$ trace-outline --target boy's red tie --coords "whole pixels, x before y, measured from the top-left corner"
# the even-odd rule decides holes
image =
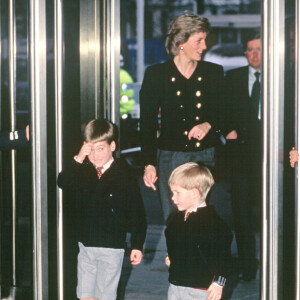
[[[103,173],[102,174],[103,167],[99,167],[95,168],[97,169],[97,174],[99,179],[100,179]]]

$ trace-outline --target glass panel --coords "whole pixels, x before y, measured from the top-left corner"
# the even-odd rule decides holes
[[[140,106],[139,93],[143,79],[138,76],[138,67],[142,66],[144,70],[149,66],[171,59],[167,54],[164,45],[169,25],[174,17],[184,12],[190,12],[208,18],[213,29],[207,38],[207,50],[202,60],[221,64],[225,71],[248,65],[242,43],[251,30],[260,28],[261,17],[260,13],[261,5],[261,0],[237,1],[150,1],[120,0],[121,13],[121,51],[120,90],[120,105],[121,154],[132,167],[143,168],[143,162],[141,157]],[[163,232],[164,224],[158,193],[146,188],[140,177],[142,191],[148,216],[149,227],[148,232],[153,233],[153,242],[149,237],[149,244],[146,244],[145,258],[153,267],[157,262],[162,264],[163,258],[152,253],[159,251],[166,251]],[[232,165],[225,165],[224,157],[228,148],[218,148],[216,160],[217,166],[215,170],[216,183],[210,200],[215,206],[217,211],[228,224],[234,232],[237,226],[234,222],[234,215],[231,204],[232,175],[229,171]],[[236,280],[243,269],[235,238],[231,248],[234,259],[234,274],[228,281],[228,287],[224,290],[233,297],[251,297],[259,300],[259,271],[255,272],[259,264],[254,259],[250,279],[244,277],[242,281]],[[257,200],[250,201],[253,206],[243,206],[244,209],[250,207],[254,216],[249,220],[248,227],[253,223],[253,228],[256,244],[254,251],[256,259],[260,260],[261,193],[258,192]],[[149,280],[148,285],[157,284],[149,293],[156,295],[158,289],[162,298],[166,297],[167,289],[166,281],[169,271],[161,265],[161,271],[164,275],[157,275],[154,270],[150,278],[162,278],[159,283]],[[127,274],[122,277],[122,281],[127,282],[127,287],[122,289],[126,295],[132,287],[135,271],[128,270]],[[139,43],[139,31],[143,31],[144,37],[143,43]],[[134,289],[138,291],[141,295],[145,292],[142,287],[135,286]],[[144,61],[138,61],[139,52],[144,52]],[[257,158],[261,167],[262,155],[261,149]],[[160,114],[158,110],[158,129],[160,125]],[[143,12],[139,9],[138,5],[143,5]],[[258,166],[257,173],[258,178],[261,170]],[[153,90],[153,95],[158,87],[154,85]],[[138,18],[142,18],[142,27],[139,22]],[[256,159],[251,154],[250,161]],[[245,85],[248,93],[248,81]],[[258,128],[257,137],[261,133]],[[130,278],[126,277],[131,272]],[[262,180],[257,180],[260,184]]]
[[[111,111],[111,89],[113,85],[108,77],[111,76],[110,65],[108,39],[109,32],[108,27],[110,14],[109,5],[113,2],[88,0],[77,1],[65,0],[63,4],[63,63],[62,128],[62,156],[63,168],[68,165],[81,148],[83,141],[82,130],[86,122],[97,117],[107,117],[114,114]],[[55,16],[53,16],[53,1],[47,1],[47,39],[48,43],[47,78],[48,87],[47,91],[48,109],[48,139],[49,177],[49,260],[55,266],[58,261],[57,254],[57,226],[56,222],[57,214],[55,203],[56,191],[55,164],[58,159],[55,147],[56,142],[55,133],[56,114],[55,105],[54,56],[54,50],[52,41],[54,40]],[[74,193],[69,190],[63,190],[63,293],[64,299],[75,299],[76,295],[78,246],[74,227],[77,221],[76,208],[74,201]],[[54,266],[49,270],[49,299],[55,299],[57,295],[57,270]]]
[[[63,44],[62,81],[62,144],[62,157],[63,167],[68,164],[80,147],[82,140],[81,134],[80,69],[80,1],[67,0],[62,2],[62,22]],[[57,251],[57,223],[56,182],[56,171],[55,167],[58,154],[56,151],[56,136],[55,127],[57,115],[55,108],[54,53],[53,43],[54,39],[54,33],[51,29],[55,28],[54,3],[46,0],[48,17],[47,24],[48,57],[47,64],[47,83],[49,87],[47,90],[48,128],[48,156],[49,162],[48,177],[49,205],[48,209],[49,223],[48,229],[49,233],[49,299],[58,299],[58,280],[56,267],[58,262]],[[63,268],[62,288],[63,294],[63,299],[76,299],[77,263],[77,245],[75,241],[74,221],[74,214],[75,206],[69,191],[63,194],[62,210],[63,216],[62,225],[63,233],[63,256],[62,260]],[[95,106],[95,102],[90,103],[89,109],[92,111]]]
[[[104,1],[84,0],[80,1],[66,0],[63,4],[63,76],[62,143],[63,168],[68,165],[79,151],[83,142],[82,130],[87,122],[98,117],[107,117],[111,115],[112,100],[110,91],[112,83],[108,77],[111,76],[110,65],[108,39],[109,32],[108,28],[110,13],[109,7],[112,1]],[[75,299],[76,295],[78,246],[74,227],[77,221],[76,208],[74,201],[74,193],[69,190],[63,190],[63,268],[64,276],[63,281],[64,299]],[[55,165],[55,143],[55,113],[53,88],[48,88],[48,108],[51,113],[48,117],[49,143],[48,147],[50,164]],[[57,260],[55,249],[56,237],[56,226],[49,228],[50,258],[53,262]],[[55,297],[56,285],[55,268],[50,268],[50,279],[50,298]],[[52,40],[54,35],[51,29],[55,21],[49,12],[48,26],[48,40]],[[54,201],[49,206],[49,222],[54,222],[56,215]],[[56,186],[54,170],[50,169],[50,175],[49,192],[56,192],[51,188]],[[48,60],[49,70],[53,69],[53,49],[49,49],[49,56]],[[53,87],[53,72],[48,75],[49,86]],[[48,198],[53,200],[55,196],[50,194]],[[46,11],[51,12],[51,3]]]
[[[285,51],[285,76],[284,115],[284,191],[283,218],[284,223],[283,238],[283,268],[284,272],[283,277],[283,299],[295,299],[296,278],[292,274],[296,274],[295,266],[297,266],[295,262],[295,249],[296,244],[295,229],[295,212],[296,208],[295,195],[295,176],[294,169],[290,168],[289,157],[289,152],[295,145],[295,114],[296,110],[295,101],[296,101],[295,94],[295,34],[296,30],[295,25],[295,10],[296,0],[285,1],[285,32],[286,38]]]
[[[56,111],[55,108],[55,79],[54,75],[55,69],[54,64],[55,38],[54,40],[55,20],[54,16],[55,12],[54,0],[47,1],[46,2],[46,14],[47,24],[46,28],[47,48],[47,142],[48,172],[48,242],[49,268],[49,278],[48,287],[49,295],[48,299],[58,299],[58,270],[57,266],[58,260],[57,255],[58,251],[57,236],[58,229],[57,226],[57,217],[56,188],[56,151],[55,147],[56,143],[55,126]]]
[[[1,267],[0,271],[1,283],[1,297],[6,297],[18,295],[24,299],[32,299],[33,262],[32,251],[32,210],[31,153],[29,143],[25,141],[24,145],[17,146],[15,170],[12,166],[12,160],[14,156],[11,151],[4,151],[8,142],[8,133],[13,129],[18,131],[19,140],[24,140],[25,127],[30,123],[30,112],[29,49],[29,1],[17,0],[12,2],[14,10],[13,17],[14,27],[9,26],[9,1],[1,1],[0,11],[1,15],[1,114],[1,151],[1,172],[2,176],[1,183],[1,201]],[[9,31],[14,30],[15,37],[14,68],[10,69],[10,61],[9,57],[10,43]],[[13,69],[14,87],[14,93],[10,93],[10,73]],[[15,193],[15,214],[13,207],[13,197]],[[12,183],[15,179],[16,185],[15,192]],[[13,107],[15,112],[10,111]],[[14,94],[14,99],[10,96]],[[12,106],[10,101],[14,101]]]

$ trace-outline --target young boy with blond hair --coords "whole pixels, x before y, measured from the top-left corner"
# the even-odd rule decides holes
[[[205,299],[214,300],[221,299],[226,280],[226,276],[229,271],[231,263],[231,255],[230,250],[232,239],[232,234],[230,229],[221,219],[217,214],[213,206],[207,205],[206,198],[209,191],[214,183],[214,179],[208,168],[201,166],[196,163],[190,162],[177,167],[172,173],[169,179],[169,185],[173,194],[172,199],[173,203],[177,206],[178,211],[170,220],[165,231],[168,253],[165,264],[169,265],[169,280],[170,284],[168,292],[168,300],[180,300]]]
[[[92,300],[99,299],[112,300],[116,299],[117,289],[121,271],[127,232],[131,232],[131,249],[130,258],[132,266],[140,263],[142,259],[142,251],[146,233],[146,220],[144,208],[137,180],[131,169],[119,160],[114,158],[113,154],[117,147],[118,134],[117,127],[109,121],[104,119],[97,119],[89,122],[85,127],[83,144],[79,152],[70,163],[58,176],[58,184],[60,188],[72,190],[75,194],[74,200],[77,210],[77,239],[80,251],[78,256],[77,273],[77,297],[82,300]]]

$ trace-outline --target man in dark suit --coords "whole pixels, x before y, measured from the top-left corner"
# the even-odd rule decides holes
[[[259,31],[255,30],[250,32],[245,36],[244,45],[245,54],[249,65],[244,67],[228,71],[226,75],[227,117],[227,129],[229,133],[226,138],[228,139],[227,147],[231,169],[231,180],[232,206],[237,245],[241,268],[239,274],[240,279],[250,281],[256,277],[258,264],[256,256],[255,225],[253,212],[255,205],[258,209],[261,203],[262,163],[262,124],[261,119],[262,113],[262,109],[260,93],[260,84],[261,76],[260,72],[261,62],[261,43]]]

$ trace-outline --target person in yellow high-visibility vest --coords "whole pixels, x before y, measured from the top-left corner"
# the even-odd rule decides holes
[[[125,70],[121,68],[120,71],[120,112],[121,118],[127,118],[127,117],[131,112],[134,106],[135,102],[133,98],[134,93],[132,88],[128,88],[127,84],[133,83],[133,80],[129,73]]]

